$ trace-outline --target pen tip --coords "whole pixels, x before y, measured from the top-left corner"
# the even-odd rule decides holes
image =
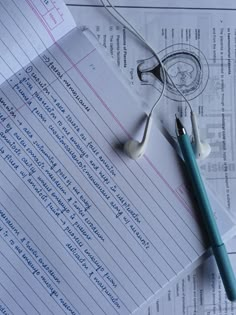
[[[175,115],[176,117],[176,132],[177,136],[183,135],[187,133],[186,132],[183,125],[182,124],[179,118]]]

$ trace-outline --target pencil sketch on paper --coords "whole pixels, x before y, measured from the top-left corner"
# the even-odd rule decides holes
[[[172,100],[177,101],[181,101],[181,95],[176,89],[171,81],[173,81],[178,88],[185,96],[188,100],[192,100],[199,96],[204,90],[207,84],[209,77],[209,66],[206,58],[202,52],[197,48],[191,45],[183,44],[176,44],[167,47],[158,53],[162,62],[166,68],[169,74],[166,79],[166,91],[165,96]],[[150,58],[138,61],[137,72],[138,77],[142,85],[151,85],[161,92],[163,85],[164,78],[163,77],[163,71],[160,63],[158,63],[156,57],[154,55]],[[170,81],[169,75],[172,79]]]

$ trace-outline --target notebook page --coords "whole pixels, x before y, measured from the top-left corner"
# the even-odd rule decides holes
[[[144,158],[136,162],[129,160],[120,149],[120,144],[131,135],[140,136],[136,131],[143,115],[132,104],[133,100],[86,38],[78,30],[74,30],[1,85],[0,170],[0,243],[1,248],[0,279],[0,305],[10,314],[130,314],[148,299],[157,297],[163,287],[184,270],[193,265],[205,250],[203,236],[188,197],[178,157],[157,129],[153,130],[148,151]],[[217,219],[222,235],[231,230],[233,224],[213,199]]]
[[[163,7],[163,6],[167,7],[171,7],[175,8],[177,7],[200,8],[198,7],[205,8],[222,8],[222,6],[229,8],[235,8],[235,1],[233,0],[225,0],[223,4],[221,0],[192,0],[191,2],[188,0],[182,0],[176,6],[176,1],[174,0],[159,0],[158,2],[155,0],[135,0],[131,2],[132,1],[122,0],[113,0],[112,3],[114,6],[132,8],[136,6],[139,7],[143,7],[143,6],[147,7],[154,8],[158,6]],[[91,5],[97,6],[97,7],[101,5],[98,0],[65,0],[65,4],[78,5],[86,7],[88,7]]]
[[[0,84],[7,78],[26,65],[39,54],[43,52],[45,48],[53,44],[53,39],[57,40],[62,37],[73,28],[75,27],[74,21],[62,0],[57,1],[47,0],[23,0],[19,1],[15,0],[7,0],[9,1],[0,0],[0,49],[1,53],[0,58]]]

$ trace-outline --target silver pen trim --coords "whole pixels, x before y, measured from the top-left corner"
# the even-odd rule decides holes
[[[176,117],[176,132],[177,136],[181,136],[186,134],[186,131],[179,118]]]

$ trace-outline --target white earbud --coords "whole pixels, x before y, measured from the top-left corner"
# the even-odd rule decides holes
[[[150,114],[147,119],[147,122],[146,122],[144,134],[141,142],[139,142],[135,140],[130,140],[126,142],[124,146],[124,150],[129,157],[135,160],[139,158],[144,154],[148,141],[150,133],[152,122],[152,115]]]
[[[193,134],[194,139],[192,144],[193,146],[193,148],[196,158],[202,160],[206,158],[210,153],[211,152],[211,148],[209,144],[200,140],[200,134],[195,113],[192,110],[191,112],[191,118]]]

